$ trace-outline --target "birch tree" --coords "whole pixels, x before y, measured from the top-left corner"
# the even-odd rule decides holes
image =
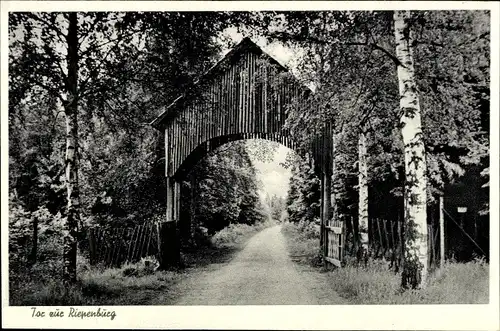
[[[397,68],[400,97],[401,116],[400,120],[401,130],[404,146],[405,186],[404,204],[405,222],[404,236],[405,240],[402,280],[403,287],[424,287],[426,283],[428,270],[427,239],[427,189],[426,166],[426,155],[423,137],[421,119],[421,113],[415,76],[412,45],[413,41],[411,28],[409,22],[411,15],[409,11],[394,11],[395,40],[396,44],[396,55],[399,61]]]
[[[354,215],[358,214],[362,206],[350,207],[358,203],[359,191],[351,189],[359,186],[359,170],[352,166],[359,160],[359,131],[367,104],[374,103],[375,109],[368,113],[370,138],[367,142],[368,182],[372,191],[377,193],[370,197],[370,201],[393,201],[393,208],[374,208],[369,216],[397,219],[401,209],[405,176],[404,143],[399,125],[401,121],[398,67],[402,61],[395,55],[394,16],[392,12],[297,12],[290,14],[279,14],[277,28],[270,32],[271,39],[299,46],[302,59],[299,63],[300,77],[307,82],[321,82],[315,92],[314,107],[294,110],[287,120],[289,126],[296,129],[294,138],[306,140],[308,133],[327,119],[334,119],[337,126],[337,166],[342,194],[337,194],[342,205],[350,206],[341,210]],[[424,168],[427,173],[426,194],[423,198],[433,204],[433,197],[442,193],[443,187],[461,178],[469,165],[486,165],[488,150],[488,119],[489,35],[489,14],[481,11],[423,11],[412,13],[411,27],[416,32],[411,44],[415,66],[414,79],[421,92],[419,103],[423,106],[420,113],[421,135],[427,151]],[[413,181],[407,178],[408,184]]]
[[[358,214],[358,232],[360,244],[362,245],[361,249],[366,249],[369,243],[368,232],[368,201],[369,197],[368,186],[368,172],[367,157],[366,134],[365,130],[361,129],[359,134],[358,147],[358,189],[359,193]]]
[[[65,87],[66,87],[67,98],[64,104],[64,110],[66,118],[66,146],[65,165],[67,196],[67,217],[63,233],[64,239],[63,259],[64,259],[63,279],[68,282],[72,282],[76,281],[76,265],[78,228],[80,221],[80,204],[78,176],[78,69],[78,24],[76,11],[68,14],[68,31],[66,37],[68,48],[66,60],[68,71]]]

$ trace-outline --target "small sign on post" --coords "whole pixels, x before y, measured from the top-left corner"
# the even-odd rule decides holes
[[[467,211],[467,207],[457,207],[457,212],[460,213],[466,213]]]
[[[444,215],[444,200],[443,196],[440,196],[439,201],[439,217],[440,231],[439,229],[440,237],[440,265],[441,269],[444,265],[445,257],[445,235],[444,230],[445,232]]]

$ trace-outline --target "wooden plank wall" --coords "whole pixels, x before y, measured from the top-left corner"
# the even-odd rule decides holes
[[[292,149],[296,147],[284,125],[287,117],[287,109],[295,104],[308,102],[302,96],[306,89],[287,73],[279,70],[275,65],[264,59],[259,54],[249,50],[241,55],[239,59],[229,64],[217,75],[199,87],[200,93],[185,97],[183,102],[179,103],[175,118],[167,123],[165,131],[166,157],[166,173],[168,177],[183,177],[195,163],[209,152],[230,141],[244,139],[260,138],[278,142]],[[328,160],[329,136],[324,134],[329,131],[326,126],[324,131],[314,139],[311,147],[316,166],[328,173],[329,169]]]
[[[174,114],[166,124],[165,135],[167,188],[168,192],[167,221],[179,221],[178,202],[180,198],[180,192],[174,185],[184,178],[192,167],[209,152],[230,141],[259,138],[278,142],[305,155],[310,155],[315,171],[321,179],[321,244],[326,260],[340,266],[343,257],[345,230],[344,225],[332,219],[331,182],[333,172],[333,137],[331,124],[325,120],[323,128],[312,133],[309,147],[299,151],[291,133],[284,127],[290,107],[312,107],[306,96],[311,93],[288,73],[258,53],[248,50],[226,65],[216,74],[199,85],[196,92],[187,94],[176,104]]]

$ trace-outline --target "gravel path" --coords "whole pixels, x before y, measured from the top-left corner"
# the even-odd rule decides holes
[[[242,251],[237,254],[234,259],[226,264],[211,267],[192,277],[183,284],[182,295],[175,304],[180,305],[253,305],[336,304],[343,303],[339,296],[325,285],[328,280],[327,275],[311,269],[295,265],[290,259],[286,248],[285,239],[281,233],[279,225],[262,231],[250,239]]]

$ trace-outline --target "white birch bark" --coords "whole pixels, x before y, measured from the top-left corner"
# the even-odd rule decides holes
[[[358,221],[359,239],[363,249],[367,249],[369,244],[368,231],[368,200],[369,196],[368,189],[368,180],[367,157],[366,136],[365,132],[361,131],[359,135],[358,146],[358,187],[359,191],[358,216]]]
[[[427,247],[426,176],[426,156],[421,123],[421,114],[415,78],[412,48],[412,34],[408,23],[410,16],[410,11],[395,11],[394,16],[396,51],[397,58],[400,62],[397,67],[399,85],[401,116],[400,120],[402,136],[404,145],[405,182],[404,253],[402,283],[403,287],[424,287],[427,279],[428,265]]]
[[[77,236],[80,219],[79,187],[78,176],[78,118],[77,114],[78,110],[77,93],[78,65],[78,40],[77,31],[78,25],[76,12],[68,13],[69,19],[69,24],[67,37],[68,49],[67,59],[68,75],[66,87],[68,98],[64,106],[66,119],[66,144],[65,167],[67,194],[67,218],[64,227],[64,239],[63,258],[64,262],[63,277],[66,282],[72,283],[76,281]]]

